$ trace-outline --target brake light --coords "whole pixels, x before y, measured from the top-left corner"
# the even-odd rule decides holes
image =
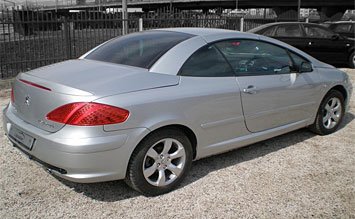
[[[51,91],[51,89],[35,83],[25,80],[21,79],[19,80],[24,83],[35,87],[49,91]]]
[[[104,104],[96,103],[79,102],[75,103],[72,103],[61,106],[48,113],[46,117],[49,120],[54,121],[60,123],[73,125],[80,126],[88,126],[105,125],[112,124],[121,123],[126,121],[129,115],[129,111],[121,108]]]
[[[13,86],[11,89],[11,103],[14,103],[15,102],[14,91]]]

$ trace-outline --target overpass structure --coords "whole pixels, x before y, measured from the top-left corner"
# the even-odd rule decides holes
[[[346,10],[355,10],[355,0],[275,0],[271,1],[263,0],[127,0],[128,7],[140,8],[144,11],[157,10],[157,9],[170,6],[179,9],[201,9],[206,11],[210,9],[222,8],[223,9],[232,9],[239,8],[237,9],[260,8],[271,8],[276,12],[277,16],[281,18],[285,16],[290,17],[290,15],[297,18],[298,5],[300,2],[300,7],[305,8],[316,8],[320,15],[322,20],[328,20],[326,19],[335,20],[340,19]],[[114,8],[118,8],[122,7],[122,0],[77,0],[75,1],[71,0],[66,2],[67,4],[47,6],[42,10],[59,10],[63,11],[68,10],[87,10],[91,8],[105,8],[109,7]]]

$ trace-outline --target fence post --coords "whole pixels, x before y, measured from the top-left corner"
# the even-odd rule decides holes
[[[139,18],[139,31],[143,31],[143,18]]]
[[[67,59],[71,59],[71,50],[70,35],[70,31],[69,33],[70,29],[69,30],[70,26],[68,22],[66,17],[64,17],[63,21],[64,37],[65,48],[66,56]]]
[[[241,17],[240,20],[240,31],[243,32],[244,32],[244,17]]]
[[[128,19],[127,4],[127,0],[122,0],[122,35],[126,35],[128,32]]]

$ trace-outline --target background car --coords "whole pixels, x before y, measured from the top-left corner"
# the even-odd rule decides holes
[[[328,28],[337,33],[348,38],[355,40],[355,21],[338,21],[340,22],[331,23],[328,27]]]
[[[309,23],[295,22],[279,22],[277,23],[271,23],[260,26],[249,31],[249,32],[267,36],[283,41],[297,48],[326,63],[338,66],[349,66],[354,69],[355,65],[354,40],[348,39],[340,35],[321,25]]]
[[[23,152],[57,176],[71,181],[85,183],[125,179],[128,185],[146,195],[158,195],[171,191],[184,179],[191,165],[192,161],[234,149],[307,126],[316,133],[323,135],[336,131],[346,111],[352,91],[352,86],[346,73],[320,61],[295,48],[274,39],[253,34],[217,29],[182,28],[146,31],[113,39],[94,49],[78,59],[59,63],[20,74],[16,79],[11,94],[11,102],[4,110],[4,130],[11,142]]]

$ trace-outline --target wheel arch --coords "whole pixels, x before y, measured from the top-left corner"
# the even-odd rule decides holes
[[[335,86],[334,86],[330,89],[329,90],[323,98],[331,91],[334,90],[340,91],[339,92],[343,95],[345,104],[348,100],[348,94],[346,88],[342,85],[337,85]]]
[[[183,132],[187,137],[190,140],[193,152],[193,159],[197,158],[196,157],[197,151],[197,138],[195,134],[192,130],[192,129],[186,126],[187,125],[177,124],[170,124],[168,125],[167,125],[156,128],[147,134],[141,141],[148,136],[153,133],[161,130],[164,129],[170,128],[171,129],[177,129]]]
[[[136,149],[139,147],[140,143],[150,135],[161,130],[169,128],[172,129],[177,129],[183,132],[187,137],[190,140],[192,148],[193,154],[193,159],[195,159],[197,154],[197,139],[196,135],[192,130],[192,129],[185,125],[179,124],[169,124],[165,125],[162,125],[158,127],[154,127],[154,129],[149,129],[150,131],[143,136],[138,142],[137,144],[132,150],[129,156],[130,158]],[[127,167],[128,169],[128,164]]]

